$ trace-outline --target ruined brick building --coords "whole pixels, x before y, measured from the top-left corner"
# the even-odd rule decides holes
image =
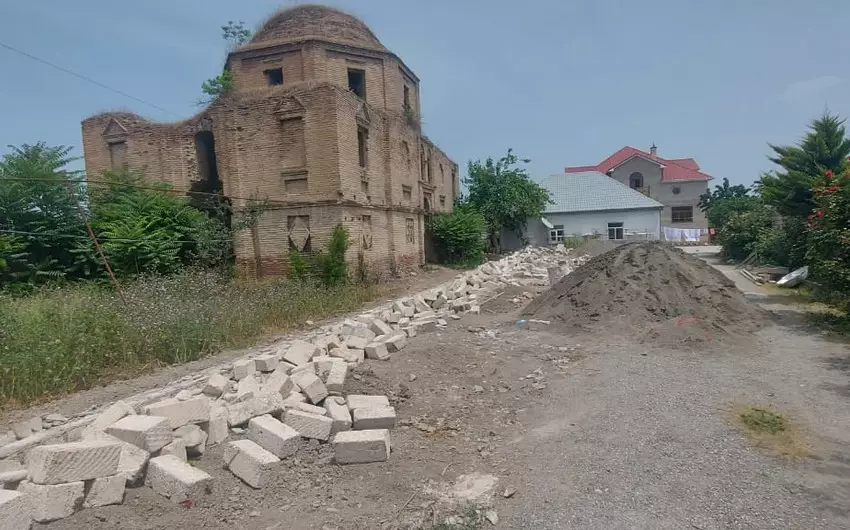
[[[235,243],[236,260],[243,269],[267,275],[285,272],[290,248],[308,251],[324,248],[335,225],[341,223],[348,228],[352,243],[347,258],[354,263],[360,253],[372,270],[380,272],[424,263],[424,223],[427,212],[450,211],[459,189],[458,166],[420,132],[420,81],[398,56],[385,48],[365,24],[348,14],[324,6],[302,5],[281,10],[269,18],[248,43],[228,54],[225,67],[233,74],[233,89],[192,118],[176,123],[156,123],[132,113],[109,112],[91,116],[82,122],[86,172],[93,177],[109,169],[125,167],[142,173],[148,180],[169,182],[176,190],[219,191],[230,201],[237,216],[251,198],[267,198],[270,205],[253,228],[238,232]]]

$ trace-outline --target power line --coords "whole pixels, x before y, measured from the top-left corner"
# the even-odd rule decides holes
[[[0,47],[1,47],[16,53],[35,61],[46,65],[78,78],[110,91],[138,102],[149,106],[176,117],[183,118],[178,114],[170,111],[164,108],[122,91],[109,86],[84,75],[58,65],[11,46],[0,41]]]

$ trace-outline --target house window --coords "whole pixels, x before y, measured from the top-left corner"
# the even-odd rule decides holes
[[[349,89],[362,99],[366,100],[366,79],[364,70],[354,69],[348,69],[348,83]]]
[[[624,240],[624,222],[616,222],[610,223],[610,221],[607,225],[608,229],[608,240]]]
[[[127,149],[126,142],[119,142],[109,143],[110,164],[112,170],[118,170],[126,166],[126,157]]]
[[[643,175],[639,172],[635,172],[630,175],[629,180],[629,184],[632,189],[640,189],[644,187],[644,180]]]
[[[432,203],[432,195],[429,193],[425,193],[423,199],[423,209],[427,212],[431,211]]]
[[[407,203],[411,202],[412,198],[412,190],[411,186],[405,185],[403,185],[402,188],[403,200],[409,202]]]
[[[367,167],[368,159],[368,148],[367,144],[368,138],[368,130],[363,127],[358,127],[357,132],[358,149],[359,165],[363,168]]]
[[[693,222],[693,206],[679,206],[671,208],[671,223],[688,223]]]
[[[415,227],[413,218],[406,218],[406,241],[409,243],[415,243]]]
[[[403,91],[403,109],[408,112],[411,108],[410,101],[410,91],[408,86],[404,84]]]
[[[439,198],[440,205],[441,207],[445,207],[446,199],[445,195],[440,195]]]
[[[274,69],[264,70],[264,75],[266,76],[267,82],[269,86],[282,85],[283,83],[283,75],[282,68],[276,68]]]
[[[368,195],[369,191],[369,184],[368,180],[361,180],[361,190],[363,193]]]
[[[549,234],[549,240],[550,244],[554,244],[562,242],[564,238],[564,225],[554,225],[552,229],[550,229]]]

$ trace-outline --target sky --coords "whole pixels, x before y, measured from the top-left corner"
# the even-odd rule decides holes
[[[747,185],[771,167],[768,144],[793,144],[804,134],[807,124],[826,110],[850,117],[850,41],[847,37],[850,5],[846,0],[456,0],[341,0],[325,2],[361,18],[420,78],[424,132],[460,165],[463,174],[468,160],[502,156],[508,148],[532,160],[527,170],[537,180],[570,166],[595,164],[626,144],[646,150],[654,143],[664,158],[694,157],[708,174]],[[107,0],[0,0],[0,155],[9,151],[6,146],[40,142],[72,146],[82,156],[80,121],[90,114],[109,109],[127,109],[156,120],[169,121],[195,114],[203,80],[220,73],[225,54],[220,26],[231,19],[255,27],[276,9],[299,1],[149,0],[138,2]],[[1,47],[10,46],[147,102],[133,100]]]

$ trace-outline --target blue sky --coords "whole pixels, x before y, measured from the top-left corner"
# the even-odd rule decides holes
[[[594,164],[625,144],[645,149],[655,142],[662,157],[695,157],[705,171],[736,183],[750,183],[769,167],[767,143],[794,143],[803,133],[807,123],[826,109],[850,116],[848,76],[850,2],[839,0],[640,0],[528,0],[524,2],[489,0],[343,0],[326,2],[364,19],[386,46],[396,52],[420,76],[425,132],[465,169],[467,160],[501,155],[509,146],[532,161],[529,172],[537,179],[571,165]],[[132,2],[109,0],[0,0],[0,41],[90,77],[184,117],[196,113],[201,81],[220,72],[225,55],[219,27],[228,20],[243,20],[252,28],[287,1],[155,0]],[[42,142],[70,145],[81,155],[80,121],[89,114],[108,109],[129,109],[154,119],[169,120],[175,116],[121,96],[0,48],[0,154],[7,151],[6,145]]]

